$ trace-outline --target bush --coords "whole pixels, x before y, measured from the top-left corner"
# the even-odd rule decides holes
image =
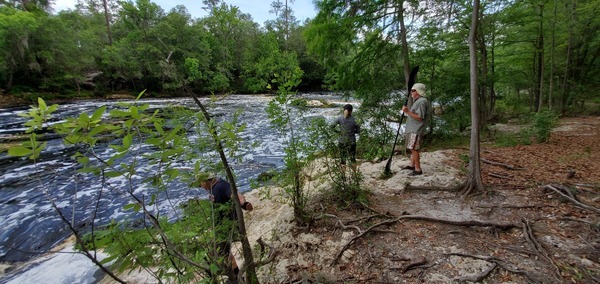
[[[532,133],[536,139],[540,143],[546,142],[549,140],[552,128],[553,128],[557,125],[559,116],[554,111],[545,110],[534,114],[533,118]]]

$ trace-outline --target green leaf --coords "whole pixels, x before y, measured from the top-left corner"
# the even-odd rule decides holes
[[[133,138],[131,134],[127,134],[123,139],[123,145],[125,149],[129,149],[132,143]]]
[[[78,122],[79,123],[80,123],[84,125],[88,124],[90,120],[87,114],[86,113],[82,113],[79,115]]]
[[[106,125],[102,124],[102,125],[97,126],[92,129],[89,134],[90,136],[94,136],[106,130]]]
[[[147,138],[145,142],[150,145],[157,146],[155,147],[160,147],[162,144],[162,140],[159,138]]]
[[[97,122],[101,119],[103,114],[107,108],[107,106],[103,106],[96,110],[92,116],[91,121],[93,122]]]
[[[106,173],[105,171],[105,176],[109,178],[111,178],[118,177],[123,175],[123,173],[116,171],[107,171]]]
[[[145,92],[147,90],[145,89],[139,93],[136,99],[136,101],[140,99]]]
[[[9,148],[8,153],[9,156],[15,156],[19,157],[28,156],[32,154],[34,152],[30,149],[22,146],[17,146]]]
[[[163,133],[164,135],[164,131],[161,124],[155,121],[154,124],[154,126],[158,133],[162,135]]]
[[[47,106],[44,100],[40,97],[38,97],[38,101],[39,109],[43,111],[47,110]]]
[[[88,163],[89,163],[89,158],[84,156],[80,157],[78,157],[77,160],[77,162],[84,165]]]

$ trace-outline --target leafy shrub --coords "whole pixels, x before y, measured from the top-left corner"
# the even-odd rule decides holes
[[[545,110],[534,114],[533,118],[533,122],[532,129],[533,134],[537,141],[541,143],[546,142],[549,140],[552,128],[556,126],[558,122],[558,114],[552,111]]]

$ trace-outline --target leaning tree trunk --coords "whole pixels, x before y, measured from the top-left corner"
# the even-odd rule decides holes
[[[234,176],[227,159],[222,144],[214,127],[209,127],[209,131],[214,141],[222,163],[225,169],[227,179],[231,185],[232,195],[234,201],[238,224],[238,227],[241,238],[244,261],[244,265],[246,274],[246,283],[259,283],[256,272],[256,264],[254,261],[252,253],[252,247],[251,247],[247,237],[246,227],[242,209],[238,195],[238,191]],[[209,122],[212,118],[204,106],[193,92],[189,88],[185,88],[200,108],[208,124],[211,125]]]
[[[469,35],[470,71],[471,122],[470,156],[467,181],[462,192],[464,197],[471,194],[478,190],[484,190],[484,188],[481,176],[480,157],[480,142],[479,144],[480,124],[478,94],[478,79],[477,56],[477,48],[476,44],[477,28],[479,24],[479,14],[480,0],[474,0],[471,27]]]

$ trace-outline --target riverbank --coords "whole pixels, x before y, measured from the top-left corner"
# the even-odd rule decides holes
[[[600,277],[600,216],[600,205],[600,147],[597,142],[600,137],[600,119],[596,117],[562,119],[548,143],[507,147],[482,146],[482,175],[488,194],[480,193],[465,199],[457,192],[437,190],[433,187],[448,188],[464,181],[464,161],[460,157],[469,151],[465,149],[424,152],[422,156],[423,176],[411,177],[400,168],[408,163],[407,157],[395,156],[392,165],[393,176],[387,180],[379,178],[386,162],[375,163],[363,162],[358,168],[364,176],[363,186],[369,190],[369,209],[339,208],[331,204],[332,187],[321,162],[307,170],[309,178],[306,189],[311,193],[309,210],[321,218],[309,227],[296,227],[290,206],[277,202],[277,197],[267,200],[260,198],[260,190],[246,194],[255,209],[245,214],[250,243],[254,246],[260,238],[277,252],[274,261],[258,269],[261,283],[454,283],[463,281],[497,283],[595,283]],[[563,198],[558,193],[546,188],[548,184],[568,187],[585,208]],[[121,275],[134,283],[149,282],[151,278],[140,278],[139,273]],[[243,262],[239,245],[235,249],[238,261]],[[426,188],[417,191],[414,187]]]
[[[26,94],[20,95],[4,94],[0,94],[0,108],[10,108],[15,107],[28,106],[33,104],[37,104],[37,96],[44,98],[46,94]],[[104,96],[100,97],[74,97],[66,98],[50,94],[51,99],[46,100],[48,104],[54,104],[69,103],[77,101],[98,100],[105,99],[110,100],[134,99],[137,97],[131,94],[122,93],[120,94],[108,94]]]

